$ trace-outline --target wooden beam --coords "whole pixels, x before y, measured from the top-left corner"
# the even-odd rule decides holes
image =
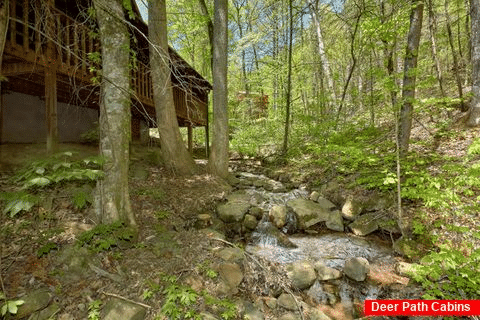
[[[193,134],[192,125],[190,123],[187,125],[188,135],[188,150],[192,155],[193,151]]]
[[[54,151],[58,142],[57,114],[57,80],[56,71],[53,66],[50,70],[46,70],[45,75],[45,101],[46,113],[47,135],[47,152],[50,153]]]

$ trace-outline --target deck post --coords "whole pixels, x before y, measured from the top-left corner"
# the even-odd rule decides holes
[[[51,9],[53,5],[53,0],[48,0],[47,7],[47,14],[46,21],[47,29],[46,29],[48,37],[47,38],[48,42],[45,57],[45,104],[46,110],[47,144],[47,152],[52,154],[58,143],[57,111],[57,81],[56,62],[54,46],[52,39],[55,33],[54,30],[54,18]]]
[[[191,155],[193,152],[193,132],[191,123],[190,122],[187,126],[188,134],[188,150]]]

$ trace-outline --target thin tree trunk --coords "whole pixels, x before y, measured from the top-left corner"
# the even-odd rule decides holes
[[[3,121],[2,117],[3,111],[3,100],[1,94],[1,81],[5,80],[1,69],[3,57],[3,53],[6,41],[7,31],[8,33],[9,10],[9,0],[5,0],[0,6],[0,145],[2,141],[2,130]]]
[[[348,88],[350,82],[355,68],[356,67],[357,59],[355,55],[355,40],[359,25],[360,20],[361,18],[361,14],[359,14],[356,20],[355,26],[351,38],[350,55],[351,53],[352,62],[343,90],[340,103],[338,108],[337,113],[335,124],[335,130],[338,126],[338,125],[343,106],[345,101],[346,95]]]
[[[436,19],[435,14],[433,10],[433,0],[428,0],[428,6],[429,28],[429,32],[431,44],[432,56],[435,66],[436,75],[442,97],[446,96],[444,91],[443,84],[442,72],[440,64],[437,53],[436,38]]]
[[[469,116],[467,123],[468,126],[480,126],[480,0],[471,0],[471,22],[472,44],[472,92],[473,94]]]
[[[467,12],[465,20],[465,32],[467,39],[467,58],[468,62],[471,62],[472,56],[472,38],[470,26],[470,10],[471,6],[470,4],[470,0],[466,0],[464,1],[465,9]]]
[[[153,94],[156,112],[157,123],[161,145],[161,151],[165,166],[175,172],[181,175],[187,175],[194,174],[196,168],[193,159],[186,148],[179,129],[173,97],[173,93],[171,81],[170,58],[168,50],[166,4],[165,0],[152,0],[148,2],[150,51],[150,61],[153,89]]]
[[[318,12],[318,0],[315,5],[313,0],[309,0],[309,4],[310,10],[316,30],[317,39],[318,43],[318,52],[322,64],[323,70],[327,83],[328,89],[330,92],[330,99],[335,102],[336,96],[333,78],[331,74],[330,68],[330,64],[325,52],[325,48],[321,31],[320,21],[319,20],[317,10]]]
[[[468,111],[464,103],[463,98],[462,80],[461,79],[458,60],[458,57],[456,53],[451,26],[450,18],[448,10],[448,1],[450,0],[445,0],[445,8],[446,24],[449,43],[450,47],[452,51],[452,55],[454,66],[454,72],[456,80],[460,101],[460,108],[463,112]]]
[[[404,74],[402,96],[403,104],[400,111],[398,136],[399,146],[399,155],[401,159],[405,158],[408,152],[412,121],[413,107],[413,103],[415,98],[416,78],[416,73],[418,53],[423,17],[423,13],[424,5],[422,0],[412,0],[412,9],[410,17],[410,25],[407,42],[404,65]]]
[[[293,38],[293,7],[292,0],[289,0],[289,24],[290,31],[289,35],[288,52],[288,69],[287,78],[286,101],[286,116],[284,133],[284,137],[282,153],[285,157],[288,149],[288,140],[290,127],[291,95],[291,89],[292,85],[291,81],[292,71],[292,60]]]
[[[215,9],[214,20],[214,47],[213,56],[214,60],[213,77],[213,136],[212,149],[210,154],[208,166],[211,173],[224,178],[228,177],[228,166],[229,158],[228,153],[229,147],[228,118],[227,105],[228,101],[227,97],[228,93],[227,82],[227,60],[228,38],[227,30],[228,20],[228,0],[214,0]]]
[[[105,178],[97,183],[96,210],[101,223],[111,223],[120,219],[131,225],[136,225],[130,202],[128,184],[129,148],[131,129],[130,121],[131,113],[130,83],[129,56],[130,36],[124,21],[124,13],[121,0],[93,0],[96,12],[100,33],[102,56],[102,77],[100,104],[100,154],[106,159],[103,167],[105,174]]]
[[[210,62],[212,70],[213,70],[213,23],[210,17],[207,6],[205,2],[205,0],[199,0],[200,7],[202,12],[202,14],[206,20],[209,39],[210,49],[210,58],[211,56]]]

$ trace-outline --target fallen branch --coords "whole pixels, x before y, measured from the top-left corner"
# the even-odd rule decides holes
[[[149,309],[153,308],[151,306],[138,302],[132,300],[118,295],[113,293],[109,293],[102,291],[101,293],[105,295],[117,298],[125,301],[128,302],[144,307]]]

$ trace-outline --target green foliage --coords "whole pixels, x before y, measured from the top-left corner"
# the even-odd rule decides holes
[[[122,242],[131,241],[135,235],[135,231],[130,227],[125,226],[125,224],[120,221],[117,221],[111,224],[100,224],[96,226],[92,229],[84,232],[78,237],[77,242],[77,246],[86,246],[90,249],[95,252],[99,252],[109,250],[117,246]]]
[[[207,276],[208,278],[213,279],[217,278],[218,277],[218,273],[210,267],[212,261],[206,260],[201,263],[197,264],[197,268]]]
[[[4,202],[4,214],[10,214],[10,217],[13,217],[22,211],[28,212],[39,202],[40,198],[37,196],[28,193],[24,191],[18,192],[10,192],[12,193],[6,192],[0,193],[0,201]]]
[[[468,155],[472,156],[473,155],[480,155],[480,138],[476,138],[468,148]]]
[[[426,292],[422,298],[429,299],[480,299],[480,270],[479,266],[480,254],[480,249],[472,250],[471,248],[457,249],[447,245],[443,245],[438,252],[432,252],[422,259],[422,265],[417,265],[410,275],[418,282],[421,283]]]
[[[169,211],[163,210],[158,210],[154,212],[155,217],[159,220],[163,220],[171,216],[171,213]]]
[[[44,245],[37,250],[37,255],[38,257],[42,257],[42,256],[47,254],[51,251],[53,250],[57,250],[58,248],[57,244],[56,244],[52,242],[48,242],[48,243]]]
[[[75,207],[75,208],[80,209],[78,210],[85,208],[89,203],[90,205],[93,201],[92,194],[86,190],[80,189],[81,190],[76,190],[72,197],[72,202]]]
[[[140,195],[148,196],[154,199],[155,200],[160,201],[164,200],[166,195],[164,191],[161,189],[157,187],[158,188],[150,188],[146,187],[144,188],[140,188],[136,190],[135,189],[135,194]]]
[[[203,296],[205,297],[205,302],[207,305],[212,306],[216,308],[218,313],[221,315],[222,319],[228,320],[233,319],[237,316],[237,307],[234,302],[228,299],[218,299],[212,296],[205,292],[203,292]]]
[[[100,308],[102,304],[102,301],[100,300],[95,300],[91,302],[90,301],[88,308],[88,320],[100,320]]]
[[[103,177],[103,171],[99,170],[103,162],[102,157],[92,157],[79,161],[73,161],[73,152],[62,152],[44,160],[38,160],[31,163],[17,174],[13,178],[15,183],[20,183],[23,189],[32,189],[41,188],[50,185],[68,181],[95,181]]]
[[[8,313],[7,312],[12,315],[13,315],[17,314],[18,310],[18,306],[24,304],[24,300],[6,300],[5,299],[5,295],[0,290],[0,300],[5,300],[5,302],[4,303],[1,308],[1,312],[0,313],[2,317],[6,315]]]

